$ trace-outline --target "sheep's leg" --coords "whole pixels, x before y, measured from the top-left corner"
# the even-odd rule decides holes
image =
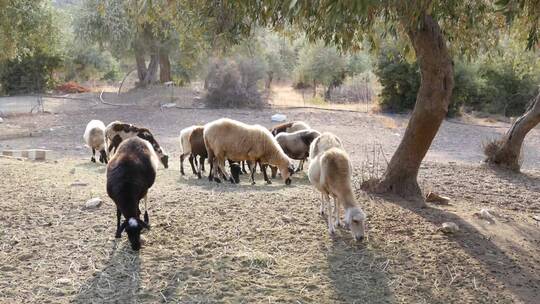
[[[275,179],[277,176],[277,171],[278,171],[277,167],[271,166],[270,167],[271,171],[271,175],[272,179]]]
[[[209,166],[210,164],[208,179],[209,181],[213,181],[213,177],[214,165],[214,161],[209,158]]]
[[[221,158],[217,160],[217,164],[220,171],[224,180],[228,180],[232,183],[234,184],[235,182],[231,175],[230,177],[225,169],[225,159],[223,158]]]
[[[203,171],[205,171],[205,157],[201,156],[200,157],[200,163],[201,171],[205,172]]]
[[[260,168],[263,174],[264,180],[265,180],[267,184],[272,184],[271,180],[268,178],[267,171],[267,165],[264,165],[259,162]]]
[[[255,173],[256,169],[256,163],[250,162],[252,161],[247,161],[248,165],[248,169],[250,170],[251,182],[252,185],[254,185],[256,184],[254,178]]]
[[[119,208],[117,208],[117,228],[115,236],[115,238],[121,238],[121,227],[120,223],[121,219],[121,212]]]
[[[91,161],[95,163],[96,162],[95,155],[95,150],[96,149],[92,148],[92,154]]]
[[[181,154],[180,157],[180,169],[181,175],[185,175],[184,169],[183,167],[183,163],[185,158],[185,154]]]
[[[242,172],[243,174],[247,174],[248,173],[245,168],[246,162],[247,161],[242,161],[241,164],[242,162],[241,166],[242,164]],[[251,168],[249,168],[249,164],[248,165],[248,169],[250,169],[251,172]]]
[[[197,168],[197,173],[198,179],[201,179],[202,177],[202,168],[204,165],[204,159],[201,155],[199,158],[199,162]]]
[[[329,234],[333,236],[335,233],[335,223],[333,217],[334,217],[335,209],[336,205],[335,207],[330,200],[330,198],[327,194],[323,194],[324,198],[328,207],[327,213],[328,212],[327,216],[328,216],[327,222],[328,226],[328,230]]]
[[[190,154],[189,159],[190,164],[192,169],[193,174],[196,175],[197,175],[197,173],[195,169],[194,162],[194,158],[193,154]]]
[[[294,171],[297,173],[303,170],[304,160],[300,160],[300,161],[296,170]]]
[[[325,195],[321,193],[321,198],[320,211],[320,215],[323,216],[326,214],[326,206],[324,196]]]
[[[338,203],[337,197],[336,199],[335,197],[333,198],[334,204],[335,222],[335,226],[338,227],[345,227],[341,219],[341,211],[340,206]]]

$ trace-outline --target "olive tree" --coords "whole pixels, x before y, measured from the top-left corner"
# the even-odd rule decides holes
[[[361,48],[361,41],[370,41],[375,47],[381,36],[393,35],[398,39],[405,41],[408,48],[414,51],[421,73],[421,83],[417,96],[415,106],[402,140],[392,158],[382,179],[376,183],[374,190],[378,192],[389,192],[421,202],[421,190],[416,179],[420,166],[448,110],[454,83],[452,52],[471,53],[492,42],[493,29],[501,26],[501,17],[497,14],[494,5],[488,1],[458,0],[441,1],[431,0],[419,0],[403,1],[399,0],[369,1],[296,0],[288,1],[267,0],[254,2],[233,1],[256,21],[279,29],[285,26],[294,26],[304,31],[307,37],[313,40],[321,39],[327,43],[333,43],[346,51]]]

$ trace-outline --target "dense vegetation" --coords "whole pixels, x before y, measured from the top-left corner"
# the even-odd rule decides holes
[[[455,85],[452,96],[452,101],[449,107],[448,116],[454,116],[463,111],[467,112],[476,111],[507,116],[518,116],[525,112],[529,102],[536,95],[540,81],[540,53],[519,51],[508,46],[503,49],[497,49],[482,57],[472,60],[459,59],[454,61],[454,79]],[[386,47],[380,52],[375,70],[382,87],[379,101],[383,110],[391,112],[406,112],[413,109],[420,84],[420,71],[417,63],[409,61],[401,55],[397,49]],[[508,43],[514,45],[514,41]]]

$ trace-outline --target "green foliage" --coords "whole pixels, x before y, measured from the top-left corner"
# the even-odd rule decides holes
[[[20,57],[5,61],[0,64],[0,88],[7,94],[33,93],[42,92],[48,88],[50,88],[54,85],[52,75],[54,70],[58,68],[61,63],[61,59],[56,56],[52,56],[36,50],[32,55],[28,54]]]
[[[337,80],[343,80],[346,72],[347,64],[346,58],[340,54],[335,47],[329,47],[320,42],[313,44],[307,44],[300,50],[299,57],[299,63],[295,70],[296,82],[298,83],[321,84],[327,87]]]
[[[210,65],[206,79],[207,85],[207,92],[204,98],[204,101],[207,107],[216,108],[231,108],[246,107],[259,108],[265,106],[266,104],[259,91],[259,81],[264,77],[264,62],[258,58],[251,58],[237,55],[235,59],[213,60]]]
[[[65,75],[64,77],[66,81],[74,80],[83,81],[94,79],[113,80],[118,80],[119,76],[119,66],[115,58],[107,51],[102,51],[96,46],[75,45],[67,52],[64,64]]]
[[[377,75],[382,86],[382,90],[380,94],[380,104],[383,111],[398,112],[398,113],[410,110],[414,107],[416,100],[416,96],[420,85],[419,68],[416,63],[409,63],[401,56],[397,50],[390,48],[384,48],[379,56],[377,65],[374,72]]]
[[[0,0],[0,60],[7,59],[12,59],[18,56],[24,56],[32,53],[38,50],[42,53],[54,53],[58,40],[58,30],[55,23],[53,12],[48,2],[43,0]]]
[[[455,85],[452,96],[452,100],[448,110],[448,116],[456,116],[461,110],[470,111],[479,111],[508,116],[517,116],[522,114],[525,110],[529,101],[536,95],[540,81],[540,66],[538,54],[531,53],[513,52],[511,46],[506,46],[504,55],[494,55],[482,59],[478,59],[476,63],[462,60],[456,62],[454,68],[454,77]],[[401,57],[396,49],[385,49],[381,54],[375,71],[383,88],[380,95],[380,103],[384,111],[399,112],[413,110],[420,82],[420,74],[416,64],[409,63]]]

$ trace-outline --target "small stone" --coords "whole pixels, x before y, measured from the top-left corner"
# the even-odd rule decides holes
[[[17,257],[20,261],[24,261],[28,260],[33,257],[33,253],[29,252],[25,252],[27,253],[22,253]]]
[[[459,229],[458,225],[452,222],[446,222],[442,224],[442,226],[438,229],[444,233],[451,234],[455,233],[459,231]]]
[[[495,222],[494,218],[490,211],[487,209],[481,209],[481,211],[480,212],[474,213],[474,216],[485,220],[491,224],[494,224]]]
[[[0,123],[3,123],[4,122],[3,118],[0,117]]]
[[[93,198],[89,200],[85,203],[85,208],[88,209],[94,209],[100,207],[103,202],[100,198]]]
[[[442,196],[438,194],[433,192],[429,192],[425,200],[427,202],[431,202],[440,204],[444,205],[448,205],[450,201],[450,198],[448,197]]]
[[[67,278],[61,278],[55,281],[57,282],[57,283],[62,285],[66,285],[71,283],[71,280]]]

